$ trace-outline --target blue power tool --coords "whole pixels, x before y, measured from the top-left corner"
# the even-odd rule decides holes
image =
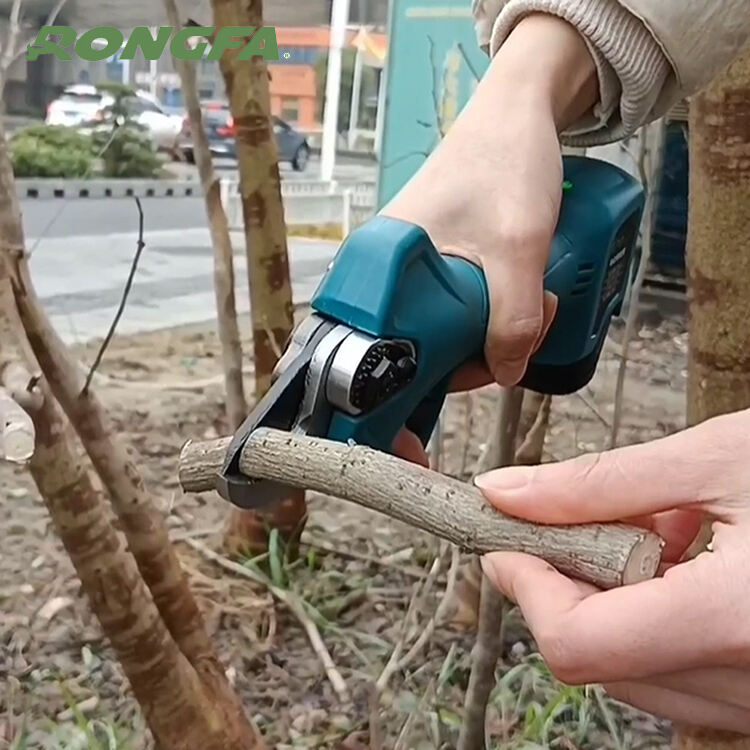
[[[482,269],[462,259],[441,255],[420,227],[379,215],[354,231],[343,243],[310,304],[314,310],[295,331],[276,368],[274,384],[238,430],[227,451],[224,467],[217,477],[217,489],[224,498],[243,508],[260,507],[284,496],[284,489],[273,482],[250,480],[239,473],[239,456],[252,430],[264,426],[346,442],[351,441],[388,452],[398,431],[406,425],[426,446],[439,415],[452,375],[465,361],[482,357],[489,312],[488,290]],[[623,170],[602,161],[580,157],[564,157],[563,203],[544,278],[545,288],[559,297],[555,321],[520,384],[541,393],[566,394],[582,388],[593,376],[611,318],[620,312],[632,264],[644,200],[641,185]]]

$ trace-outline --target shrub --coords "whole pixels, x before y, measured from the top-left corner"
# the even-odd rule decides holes
[[[102,170],[104,176],[118,178],[132,177],[149,178],[158,176],[161,168],[161,163],[144,128],[134,122],[128,122],[115,127],[114,131],[104,129],[97,131],[94,137],[98,152],[101,152]]]
[[[48,177],[79,178],[89,176],[94,166],[94,152],[91,138],[72,129],[59,126],[34,125],[20,130],[10,140],[10,155],[16,177]]]

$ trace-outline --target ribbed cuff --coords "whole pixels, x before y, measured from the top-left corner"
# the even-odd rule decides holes
[[[650,119],[652,111],[661,91],[671,72],[670,62],[643,22],[614,0],[508,0],[495,18],[489,37],[489,52],[493,56],[516,25],[527,15],[537,12],[549,13],[564,19],[581,33],[592,52],[599,75],[600,101],[592,114],[576,123],[563,134],[563,140],[570,145],[597,145],[629,136]]]

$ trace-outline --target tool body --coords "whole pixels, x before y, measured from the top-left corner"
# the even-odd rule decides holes
[[[460,258],[441,255],[421,227],[379,215],[354,231],[341,246],[310,304],[314,312],[299,325],[277,366],[274,383],[235,435],[216,483],[220,495],[243,508],[259,507],[283,495],[283,488],[266,481],[254,482],[239,473],[239,455],[251,431],[261,426],[364,444],[387,452],[399,430],[406,425],[426,446],[441,410],[451,378],[463,363],[482,356],[489,314],[489,294],[481,268]],[[620,312],[633,259],[643,207],[643,188],[631,176],[609,163],[581,157],[564,157],[564,196],[545,274],[544,287],[559,297],[555,322],[531,362],[520,385],[550,395],[570,393],[584,386],[593,376],[611,318]]]

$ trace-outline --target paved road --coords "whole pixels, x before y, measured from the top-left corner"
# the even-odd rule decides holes
[[[137,214],[133,201],[108,199],[92,201],[25,201],[22,206],[34,284],[60,335],[70,343],[104,335],[116,310],[135,250],[137,235]],[[146,245],[124,314],[118,329],[122,334],[210,320],[215,316],[212,276],[212,257],[201,199],[146,199],[144,203]],[[298,304],[308,301],[336,249],[336,242],[290,239],[290,256],[294,299]],[[234,235],[238,310],[245,313],[249,308],[243,238]]]

